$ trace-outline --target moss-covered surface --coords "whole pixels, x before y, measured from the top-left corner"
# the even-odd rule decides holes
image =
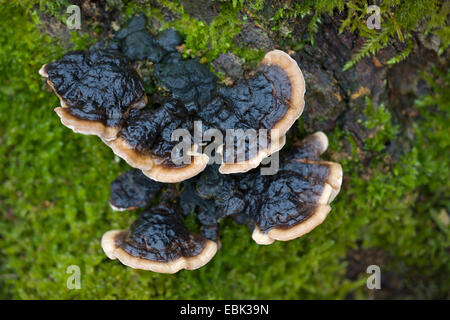
[[[448,70],[431,69],[420,76],[429,90],[416,99],[410,111],[418,114],[406,125],[397,116],[398,106],[373,104],[370,96],[365,98],[365,107],[354,111],[362,116],[356,123],[367,133],[361,140],[339,123],[327,132],[330,139],[329,158],[342,163],[344,170],[344,187],[332,206],[333,210],[325,222],[308,235],[290,242],[259,246],[252,241],[250,230],[226,220],[221,230],[222,248],[208,265],[196,271],[182,271],[172,276],[130,269],[106,258],[100,246],[101,235],[107,230],[128,227],[138,213],[115,213],[108,207],[109,183],[128,166],[115,158],[112,152],[95,137],[78,135],[62,126],[51,108],[58,106],[58,99],[45,89],[37,72],[42,64],[57,58],[69,48],[82,48],[107,32],[93,14],[81,31],[68,33],[71,41],[63,41],[65,29],[58,37],[58,22],[64,14],[65,2],[30,1],[25,7],[18,0],[16,7],[9,2],[0,7],[0,200],[0,298],[59,299],[134,299],[252,299],[364,298],[371,297],[398,298],[448,298],[450,269],[448,213],[450,209],[449,80]],[[260,25],[258,18],[263,11],[274,18],[266,21],[278,42],[300,52],[305,44],[294,44],[280,36],[283,12],[297,12],[295,7],[271,8],[258,0],[243,6],[244,0],[218,4],[220,11],[209,22],[193,19],[179,3],[170,1],[153,1],[151,6],[108,0],[103,17],[110,17],[113,30],[134,13],[142,11],[157,19],[155,26],[162,29],[172,25],[186,37],[185,54],[200,57],[206,62],[214,60],[220,53],[235,52],[250,70],[265,51],[239,45],[233,40],[247,21]],[[382,291],[366,290],[366,267],[372,264],[380,265],[382,273]],[[67,267],[77,264],[81,270],[81,290],[70,290],[67,286]],[[301,119],[289,137],[291,143],[308,132]],[[190,217],[187,225],[196,224]],[[319,6],[318,12],[328,12]]]

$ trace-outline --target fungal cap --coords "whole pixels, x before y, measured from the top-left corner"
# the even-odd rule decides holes
[[[149,154],[143,154],[136,151],[122,138],[118,137],[117,139],[110,141],[104,141],[113,151],[118,156],[125,160],[130,166],[141,170],[148,177],[156,181],[166,183],[175,183],[183,181],[192,177],[203,171],[207,166],[209,159],[207,155],[196,152],[197,146],[193,144],[190,154],[194,160],[189,164],[179,167],[174,167],[166,166],[158,162],[159,159]]]
[[[75,116],[70,113],[69,108],[65,107],[58,107],[54,109],[54,110],[60,118],[62,124],[77,133],[88,135],[96,135],[106,141],[110,140],[115,139],[119,131],[119,127],[111,127],[105,126],[102,122],[89,120],[82,120]]]
[[[46,68],[48,64],[44,64],[41,68],[40,67],[39,74],[46,79],[46,83],[50,86],[52,90],[59,99],[60,101],[60,105],[64,108],[69,108],[68,104],[65,101],[60,95],[55,88],[53,82],[48,79],[48,74],[46,70]]]
[[[318,160],[320,161],[312,160],[308,160],[302,159],[300,160],[296,160],[304,163],[313,164],[324,165],[329,168],[328,177],[324,184],[321,196],[317,202],[317,204],[330,204],[335,198],[339,192],[342,184],[343,174],[342,166],[340,164],[333,162]]]
[[[303,112],[304,105],[305,83],[302,73],[296,61],[286,53],[280,50],[274,50],[267,53],[259,65],[276,66],[280,68],[286,73],[290,83],[291,89],[290,99],[287,101],[289,106],[283,118],[277,121],[270,132],[271,141],[278,141],[278,143],[273,144],[268,148],[258,151],[257,156],[251,159],[242,162],[234,163],[223,163],[219,169],[220,173],[224,174],[241,173],[246,172],[258,166],[264,158],[268,157],[273,153],[281,150],[285,143],[285,135],[290,128]],[[321,133],[325,138],[326,141],[325,150],[328,145],[328,141],[325,134]]]
[[[149,155],[145,155],[136,151],[121,137],[117,137],[117,139],[109,141],[107,140],[103,140],[104,143],[111,148],[114,153],[115,154],[126,161],[129,165],[135,168],[143,170],[148,170],[152,169],[155,164],[154,159]]]
[[[204,154],[198,154],[193,156],[193,161],[189,164],[182,167],[168,167],[160,164],[156,164],[152,169],[143,171],[146,176],[156,181],[167,183],[175,183],[180,182],[186,180],[195,176],[201,172],[205,169],[209,161],[209,157]]]
[[[341,189],[343,174],[342,166],[340,164],[328,161],[300,159],[300,162],[312,164],[325,165],[329,168],[327,180],[324,183],[322,193],[316,202],[316,208],[313,214],[306,219],[289,228],[283,227],[275,227],[264,233],[257,225],[253,230],[252,237],[255,242],[262,245],[267,245],[272,244],[275,240],[286,241],[300,237],[309,232],[319,225],[324,221],[331,209],[329,205],[335,198]],[[324,152],[328,146],[328,140],[325,134],[321,132],[318,132],[308,137],[315,143],[315,147],[318,148],[320,154]]]
[[[256,226],[253,231],[252,236],[252,238],[257,244],[262,245],[268,245],[272,244],[275,240],[266,233],[262,232],[258,226]]]
[[[272,229],[266,233],[263,233],[257,225],[253,232],[252,237],[255,242],[262,245],[267,245],[272,243],[276,240],[283,241],[287,241],[295,239],[302,236],[307,233],[308,233],[323,222],[332,208],[328,205],[322,205],[317,207],[317,208],[313,215],[306,220],[290,228],[283,228],[277,227]]]
[[[289,107],[283,118],[278,121],[272,129],[276,129],[279,131],[274,133],[276,134],[271,137],[275,140],[286,134],[286,133],[303,112],[304,106],[305,83],[303,75],[296,61],[293,59],[286,53],[280,50],[274,50],[269,52],[268,52],[260,63],[270,66],[277,66],[286,72],[291,84],[291,96],[289,102]]]
[[[198,269],[210,261],[217,251],[217,245],[214,241],[206,240],[206,244],[202,251],[198,255],[191,257],[181,257],[173,261],[163,262],[155,261],[133,256],[128,253],[123,249],[117,246],[116,240],[125,233],[128,231],[124,230],[113,230],[105,233],[102,238],[101,243],[103,249],[106,255],[112,260],[117,259],[123,264],[135,269],[147,270],[160,273],[168,273],[173,274],[183,269],[190,270]]]
[[[123,173],[110,183],[110,195],[109,204],[114,211],[119,211],[132,210],[149,206],[162,187],[163,185],[150,179],[143,174],[141,170],[136,169],[132,169]]]
[[[219,168],[219,172],[223,174],[243,173],[255,168],[259,166],[259,165],[263,159],[278,151],[282,149],[285,144],[286,140],[285,136],[283,136],[275,143],[271,143],[269,147],[258,151],[257,156],[251,159],[242,162],[234,163],[222,163]]]
[[[335,198],[340,191],[342,183],[343,177],[343,173],[342,166],[338,163],[325,161],[321,161],[320,163],[328,165],[330,170],[328,180],[326,184],[330,186],[330,195],[325,201],[325,197],[322,203],[325,203],[330,204]]]
[[[70,111],[73,106],[69,105],[70,101],[67,97],[67,92],[72,92],[76,89],[79,95],[82,95],[80,86],[71,90],[62,90],[67,91],[66,94],[59,92],[52,81],[59,77],[56,76],[52,77],[51,72],[49,77],[48,68],[49,64],[45,64],[39,69],[39,74],[46,79],[46,81],[60,101],[60,107],[56,108],[55,111],[61,119],[63,124],[77,133],[89,135],[96,135],[105,140],[111,140],[116,138],[117,134],[120,129],[120,125],[115,125],[111,126],[109,121],[115,121],[112,123],[118,123],[122,119],[110,119],[107,115],[110,110],[106,110],[101,122],[97,117],[92,118],[88,118],[76,116]],[[134,101],[127,102],[127,110],[134,108],[139,109],[145,107],[148,101],[147,97],[142,86],[142,91],[140,91],[140,82],[138,81],[137,86],[135,81],[129,81],[130,84],[135,84],[138,92],[134,96]],[[107,103],[101,103],[103,109],[116,108],[120,104],[118,100],[121,94],[117,92],[117,95],[111,94],[116,99]],[[103,88],[94,89],[96,97],[101,96],[102,102],[105,95]],[[123,71],[135,71],[135,78],[140,80],[139,73],[135,70],[125,66]],[[82,78],[79,73],[74,79],[75,84],[79,85],[78,81]],[[81,71],[76,68],[71,67],[72,71],[77,70],[84,73],[87,70]],[[92,88],[89,86],[89,98],[91,98]],[[126,78],[122,73],[122,79]],[[106,87],[111,86],[110,82]],[[125,113],[129,111],[119,111]],[[126,81],[121,81],[122,84]],[[122,113],[121,117],[125,116]]]

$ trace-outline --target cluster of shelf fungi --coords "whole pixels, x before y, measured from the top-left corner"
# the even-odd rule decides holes
[[[328,146],[326,134],[319,132],[308,136],[288,150],[280,152],[279,170],[273,175],[262,175],[257,168],[264,159],[284,147],[286,133],[303,112],[305,85],[302,74],[296,62],[287,54],[279,50],[268,52],[251,76],[237,81],[229,86],[221,85],[208,67],[195,59],[185,59],[179,51],[183,41],[181,35],[171,28],[154,35],[148,30],[146,16],[140,15],[135,17],[108,42],[99,42],[86,51],[74,51],[42,67],[40,73],[60,100],[60,107],[54,108],[62,123],[75,132],[97,136],[134,169],[125,172],[112,182],[110,204],[113,209],[120,211],[145,208],[129,230],[113,230],[105,233],[102,239],[102,246],[107,256],[133,268],[165,273],[174,273],[182,269],[195,270],[210,261],[220,247],[219,222],[229,216],[237,223],[247,225],[252,231],[252,238],[259,244],[269,245],[276,240],[285,241],[297,238],[312,230],[324,220],[331,209],[329,205],[339,192],[342,180],[342,169],[339,164],[319,159]],[[256,133],[267,131],[267,141],[263,146],[258,138],[257,147],[246,142],[244,159],[229,155],[223,150],[237,150],[239,139],[218,145],[216,151],[222,160],[220,164],[208,164],[211,159],[193,138],[187,156],[191,161],[187,163],[175,163],[171,153],[178,142],[171,139],[173,131],[181,128],[193,133],[196,121],[202,122],[202,135],[212,128],[223,133],[230,129],[254,129]],[[135,66],[142,61],[152,66],[152,80],[157,90],[151,97],[147,97],[142,76]],[[191,233],[183,223],[183,217],[194,213],[201,226],[199,234]]]

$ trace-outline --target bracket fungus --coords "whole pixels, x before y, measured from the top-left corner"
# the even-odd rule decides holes
[[[150,270],[155,272],[166,273],[175,273],[182,269],[192,270],[199,268],[208,262],[215,254],[217,250],[217,243],[207,239],[201,235],[191,234],[186,228],[177,214],[168,206],[164,204],[159,205],[143,212],[133,224],[130,230],[113,230],[104,234],[102,238],[102,246],[107,256],[111,259],[118,259],[124,264],[136,269]]]
[[[201,174],[196,185],[197,192],[203,199],[214,199],[216,204],[224,216],[235,217],[237,221],[244,221],[253,231],[253,239],[260,244],[269,244],[276,240],[284,241],[294,239],[312,230],[324,220],[331,209],[329,204],[335,197],[340,189],[342,181],[342,167],[337,163],[320,160],[319,156],[327,149],[328,141],[325,133],[319,132],[304,139],[299,147],[282,161],[276,175],[261,175],[254,170],[245,174],[219,175],[210,169]]]
[[[111,230],[102,237],[102,246],[107,256],[131,267],[165,273],[174,273],[182,269],[192,270],[203,266],[213,257],[220,246],[219,227],[221,220],[231,216],[237,223],[247,225],[252,231],[252,238],[259,244],[270,244],[277,240],[286,241],[300,237],[322,223],[331,209],[329,205],[339,192],[342,181],[342,167],[337,163],[321,160],[320,156],[328,148],[328,139],[324,133],[318,132],[305,138],[288,152],[284,152],[277,174],[261,175],[255,168],[267,157],[281,150],[285,144],[287,132],[302,113],[304,106],[305,83],[302,73],[295,60],[281,50],[274,50],[267,53],[251,76],[237,80],[230,87],[219,83],[215,75],[197,59],[184,59],[178,50],[183,41],[180,34],[171,28],[154,35],[148,30],[146,16],[140,15],[131,19],[127,26],[119,31],[108,45],[98,43],[86,51],[73,51],[56,61],[43,66],[40,72],[60,100],[61,106],[55,109],[62,123],[76,132],[96,135],[118,155],[135,169],[124,173],[111,183],[110,206],[117,211],[146,208],[128,230]],[[147,98],[144,87],[144,81],[137,66],[149,66],[152,71],[149,81],[157,90]],[[191,233],[183,224],[183,217],[195,212],[201,225],[200,234]],[[173,183],[182,182],[181,187],[165,186],[161,182]],[[215,149],[202,148],[208,140]],[[152,205],[152,201],[160,197],[159,205]],[[219,156],[219,161],[214,165],[208,165]],[[181,146],[178,138],[184,138]]]
[[[209,240],[208,249],[196,250],[200,253],[202,263],[212,258],[214,251],[220,246],[218,226],[221,220],[227,217],[233,218],[237,223],[247,225],[252,231],[252,238],[257,244],[268,245],[276,240],[287,241],[300,237],[312,230],[324,221],[331,209],[330,204],[340,191],[342,180],[342,167],[337,163],[321,160],[320,155],[328,148],[328,139],[324,133],[318,132],[307,137],[285,156],[276,175],[261,175],[255,170],[242,174],[221,175],[212,165],[198,176],[183,182],[183,188],[176,201],[172,201],[182,213],[186,215],[197,212],[197,220],[202,224],[200,237]],[[185,265],[176,259],[165,255],[166,259],[136,251],[132,244],[136,238],[149,240],[152,233],[157,233],[153,241],[159,241],[159,233],[149,222],[164,220],[168,229],[179,227],[182,222],[178,213],[173,213],[172,219],[158,217],[161,207],[165,207],[164,200],[162,206],[149,208],[152,213],[145,211],[133,225],[130,231],[112,232],[106,233],[102,242],[104,250],[109,257],[118,257],[125,264],[132,267],[142,268],[142,260],[130,259],[129,255],[153,261],[147,263],[153,266],[153,262],[161,262]],[[110,185],[122,184],[121,190],[136,188],[131,183],[124,184],[126,172]],[[182,244],[190,241],[187,231],[180,232]],[[152,197],[155,190],[145,187],[146,198]],[[178,246],[178,232],[171,232],[173,242]],[[151,185],[154,181],[145,177],[141,183]],[[121,248],[120,254],[111,255],[111,251],[117,250]],[[112,193],[112,202],[117,197],[117,193]],[[145,228],[146,236],[141,235],[143,231],[135,232]],[[151,247],[153,242],[147,242],[147,248]],[[137,207],[137,200],[132,207]],[[153,214],[157,214],[154,218],[150,218]],[[169,221],[174,226],[168,226]],[[111,250],[111,243],[115,244]],[[188,266],[193,267],[195,263]]]
[[[54,109],[63,124],[75,132],[98,135],[105,140],[110,140],[115,138],[124,118],[131,108],[141,108],[148,104],[142,81],[138,73],[131,65],[127,58],[116,50],[98,49],[71,52],[55,62],[44,65],[39,71],[40,75],[46,78],[49,85],[60,100],[61,106]]]
[[[253,76],[237,81],[232,87],[217,83],[217,79],[207,66],[194,59],[184,59],[176,49],[182,42],[181,36],[174,29],[167,29],[155,36],[146,29],[146,17],[141,15],[132,19],[127,27],[118,32],[113,42],[106,48],[93,47],[87,51],[71,52],[57,61],[44,65],[40,71],[61,101],[61,106],[55,109],[63,124],[77,132],[85,134],[96,134],[120,157],[152,179],[162,182],[175,183],[191,178],[204,170],[207,164],[213,160],[202,148],[204,141],[190,141],[190,147],[174,154],[174,148],[178,141],[172,141],[175,130],[182,129],[195,137],[196,122],[201,122],[200,136],[205,138],[213,132],[218,132],[222,139],[215,150],[221,161],[220,172],[226,174],[245,172],[258,166],[262,160],[283,147],[286,133],[303,111],[305,87],[303,76],[296,62],[287,54],[279,50],[270,51],[259,64]],[[146,107],[148,101],[144,89],[143,80],[130,61],[145,60],[154,63],[153,81],[160,87],[170,92],[170,98],[160,90],[150,98],[152,107]],[[229,132],[234,130],[238,133],[229,139]]]

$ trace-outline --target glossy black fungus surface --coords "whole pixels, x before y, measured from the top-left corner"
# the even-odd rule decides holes
[[[209,129],[218,129],[225,138],[227,129],[243,129],[242,134],[235,137],[233,141],[234,158],[228,155],[224,147],[224,155],[227,162],[237,161],[237,149],[239,144],[244,144],[245,160],[256,155],[256,149],[249,150],[249,141],[244,139],[247,130],[271,129],[285,114],[289,106],[287,102],[290,98],[291,92],[290,82],[286,74],[281,68],[274,66],[269,67],[264,65],[259,66],[255,75],[249,79],[242,79],[230,87],[217,84],[217,78],[206,65],[201,63],[196,59],[183,59],[176,49],[183,41],[179,33],[172,29],[165,30],[154,37],[146,28],[146,19],[144,15],[139,15],[131,19],[127,27],[121,30],[116,36],[121,40],[123,53],[133,60],[148,59],[155,63],[154,72],[154,80],[160,86],[170,91],[173,98],[182,103],[176,104],[172,103],[176,108],[167,108],[163,105],[163,111],[152,114],[157,121],[149,120],[145,124],[141,122],[141,130],[134,125],[137,134],[125,134],[130,145],[136,146],[138,151],[145,153],[150,153],[162,159],[169,165],[173,165],[168,157],[170,149],[174,146],[167,131],[173,132],[173,128],[164,129],[164,125],[169,124],[178,128],[187,128],[193,136],[193,122],[197,120],[202,122],[204,132]],[[152,147],[141,147],[149,145],[148,137],[159,137],[151,143]],[[257,144],[256,148],[266,148],[270,142],[270,137],[263,147]],[[187,123],[180,126],[180,119],[184,119]],[[159,53],[155,59],[155,52]]]
[[[117,126],[123,119],[126,112],[132,104],[138,102],[144,95],[143,81],[131,65],[128,59],[116,50],[108,49],[94,50],[84,51],[75,51],[68,54],[56,61],[48,64],[44,69],[48,74],[48,78],[57,94],[65,101],[70,108],[70,112],[79,119],[99,121],[109,126]]]
[[[119,209],[130,210],[147,207],[151,206],[153,200],[159,193],[163,186],[162,183],[156,182],[143,174],[141,170],[132,169],[118,176],[110,185],[110,204]],[[182,186],[183,191],[179,195],[177,202],[179,206],[178,211],[185,216],[196,213],[198,221],[201,223],[201,234],[210,240],[217,241],[218,237],[218,220],[225,216],[220,216],[221,212],[217,207],[213,199],[202,199],[195,190],[196,178],[193,178],[184,182]],[[162,202],[171,201],[175,196],[168,191],[162,194]]]
[[[116,34],[116,39],[120,40],[122,51],[125,55],[132,60],[142,60],[147,59],[152,62],[156,63],[160,62],[163,57],[168,55],[169,53],[177,51],[176,47],[183,43],[183,39],[179,33],[173,29],[167,29],[163,31],[156,36],[152,35],[147,29],[147,18],[143,13],[132,18],[126,27],[122,29]]]
[[[174,29],[173,28],[169,28],[164,30],[157,35],[156,40],[160,47],[168,52],[175,52],[177,51],[177,47],[181,45],[184,41],[184,40],[180,34]]]
[[[286,75],[282,69],[276,67],[268,68],[262,66],[252,78],[239,81],[231,87],[216,86],[214,77],[207,67],[194,60],[180,60],[176,63],[157,64],[155,68],[155,76],[158,82],[171,91],[178,104],[171,102],[171,109],[164,106],[152,113],[155,120],[149,120],[139,126],[133,126],[140,134],[132,136],[124,134],[132,146],[137,146],[137,150],[144,153],[150,151],[138,146],[149,146],[149,141],[153,139],[150,149],[151,153],[167,160],[171,149],[174,145],[170,133],[175,129],[181,128],[186,129],[194,136],[193,127],[194,121],[202,121],[202,134],[209,129],[216,129],[220,131],[225,140],[228,128],[234,130],[235,136],[232,141],[234,158],[230,158],[226,152],[228,148],[224,148],[224,156],[228,163],[236,160],[238,156],[236,150],[241,143],[244,147],[246,160],[256,155],[256,148],[266,148],[270,142],[270,134],[267,133],[268,139],[263,146],[258,143],[250,150],[248,130],[254,130],[255,138],[259,134],[258,130],[263,129],[269,130],[286,114],[291,87]],[[129,116],[142,113],[147,111],[137,111]],[[241,133],[236,130],[241,128]],[[280,83],[276,81],[285,81]]]
[[[128,209],[143,208],[149,206],[156,195],[162,188],[163,184],[150,179],[143,174],[141,170],[133,169],[122,174],[111,183],[110,186],[111,196],[109,201],[111,205],[119,209]]]
[[[166,29],[155,36],[147,30],[147,17],[142,14],[131,19],[127,26],[117,33],[113,42],[107,49],[102,45],[94,45],[90,50],[73,52],[54,62],[47,65],[46,70],[56,92],[67,102],[73,115],[84,120],[97,120],[108,126],[121,128],[119,135],[125,139],[129,146],[139,153],[151,156],[167,167],[180,167],[186,165],[172,159],[171,152],[178,141],[172,141],[172,133],[177,129],[187,129],[192,137],[194,136],[194,121],[201,121],[203,134],[209,129],[219,130],[224,138],[223,158],[225,162],[235,163],[255,157],[258,151],[270,146],[270,134],[264,139],[259,140],[260,129],[270,130],[287,112],[292,88],[287,74],[277,66],[260,65],[252,78],[239,80],[232,86],[218,85],[216,77],[205,64],[200,63],[198,59],[183,59],[177,48],[183,41],[181,35],[173,29]],[[153,108],[145,108],[138,110],[130,107],[144,96],[143,81],[128,60],[148,60],[154,63],[153,82],[169,91],[171,96],[160,103],[154,103]],[[226,140],[228,128],[234,130],[232,140]],[[252,146],[249,134],[257,140]],[[161,97],[167,93],[163,92],[155,95]],[[184,156],[180,150],[178,157]],[[245,154],[237,154],[243,150]]]
[[[224,147],[224,157],[228,163],[236,161],[238,144],[243,144],[245,152],[245,161],[256,155],[256,149],[250,149],[249,140],[245,136],[248,130],[254,130],[256,135],[260,129],[272,129],[277,122],[283,118],[289,107],[288,102],[291,96],[291,84],[286,74],[280,67],[261,65],[254,76],[248,79],[242,79],[229,87],[216,84],[216,78],[205,65],[201,64],[196,60],[178,60],[174,62],[158,64],[155,68],[155,77],[162,86],[170,90],[175,98],[183,102],[187,112],[194,115],[192,120],[201,120],[205,131],[209,129],[218,129],[225,138],[227,129],[241,129],[242,135],[235,131],[236,136],[233,140],[234,158],[228,156]],[[270,136],[268,132],[268,140],[264,146],[256,144],[255,148],[266,148],[270,142]]]
[[[202,64],[196,59],[185,60],[181,59],[177,59],[177,55],[171,55],[169,59],[155,66],[155,77],[159,85],[171,91],[174,98],[183,102],[187,107],[196,111],[211,100],[216,94],[216,78],[206,65]]]
[[[300,145],[294,148],[287,154],[282,155],[283,160],[277,175],[261,175],[258,169],[244,174],[221,175],[218,171],[216,165],[209,166],[199,175],[183,182],[181,192],[174,203],[176,208],[186,216],[195,213],[201,225],[201,234],[206,238],[218,242],[219,221],[227,217],[232,217],[236,223],[247,225],[251,230],[257,226],[264,232],[275,228],[290,228],[304,221],[312,216],[322,204],[318,204],[319,200],[323,193],[325,184],[329,181],[331,168],[329,163],[323,162],[319,159],[324,147],[320,139],[313,135],[304,139]]]
[[[286,73],[280,67],[261,65],[254,76],[248,79],[242,79],[237,82],[231,87],[222,86],[219,90],[220,96],[225,100],[226,106],[226,110],[232,111],[240,122],[244,123],[246,127],[257,129],[271,129],[285,114],[289,107],[288,102],[291,96],[291,87],[289,79]]]
[[[263,231],[267,231],[275,227],[282,228],[289,228],[309,218],[317,210],[319,199],[323,192],[324,185],[328,181],[330,173],[330,165],[309,159],[310,154],[313,158],[319,152],[314,149],[305,152],[297,151],[304,158],[297,158],[294,154],[282,163],[276,175],[260,175],[259,170],[253,170],[245,174],[225,175],[218,174],[213,168],[209,167],[201,174],[196,185],[196,191],[203,199],[214,199],[216,204],[220,211],[219,216],[231,216],[239,223],[245,224],[252,228],[256,225]],[[218,216],[215,212],[212,216]]]
[[[193,235],[187,230],[179,216],[174,210],[163,204],[157,207],[153,207],[143,212],[139,217],[132,225],[130,231],[117,240],[117,245],[133,256],[153,261],[166,262],[175,260],[182,257],[192,257],[200,254],[206,244],[207,239],[200,235]]]
[[[146,30],[147,19],[145,15],[141,14],[131,19],[127,27],[121,30],[116,34],[116,38],[120,40],[122,51],[126,56],[132,60],[140,60],[147,59],[153,62],[159,62],[165,54],[164,49],[161,48],[154,36]]]
[[[202,134],[211,129],[216,129],[220,131],[225,140],[227,129],[242,129],[241,133],[234,131],[236,135],[233,141],[234,158],[230,158],[224,147],[224,158],[231,163],[239,157],[236,151],[240,143],[244,145],[245,155],[246,160],[256,155],[257,149],[267,147],[271,140],[268,133],[268,140],[263,146],[258,143],[250,150],[249,140],[245,138],[249,129],[253,129],[256,136],[258,129],[271,129],[284,115],[289,107],[286,102],[290,97],[290,86],[289,82],[282,84],[275,82],[286,76],[284,71],[274,66],[275,72],[270,68],[261,67],[254,77],[240,81],[231,87],[219,87],[211,86],[212,80],[200,75],[209,71],[207,67],[193,60],[184,60],[176,64],[163,64],[161,69],[155,68],[155,76],[161,76],[160,71],[167,67],[175,73],[165,73],[166,87],[172,90],[175,99],[169,100],[160,107],[153,110],[132,110],[125,122],[120,134],[124,137],[128,144],[143,154],[151,154],[161,159],[169,166],[175,166],[170,159],[170,152],[179,141],[171,141],[171,134],[176,129],[186,129],[194,137],[194,121],[202,121]],[[188,64],[192,69],[181,72]],[[193,83],[199,86],[192,86]],[[220,94],[215,93],[219,90]]]
[[[148,108],[131,110],[128,116],[123,122],[123,126],[119,132],[119,136],[123,138],[131,148],[142,154],[150,154],[158,159],[167,166],[176,167],[182,166],[183,164],[174,163],[171,156],[171,152],[179,142],[178,140],[172,141],[172,133],[177,129],[185,129],[191,132],[193,131],[193,121],[186,113],[183,105],[179,101],[171,99],[167,101],[160,107],[156,109],[150,109]],[[179,158],[183,156],[182,149],[178,154]],[[186,142],[192,143],[192,140]]]

